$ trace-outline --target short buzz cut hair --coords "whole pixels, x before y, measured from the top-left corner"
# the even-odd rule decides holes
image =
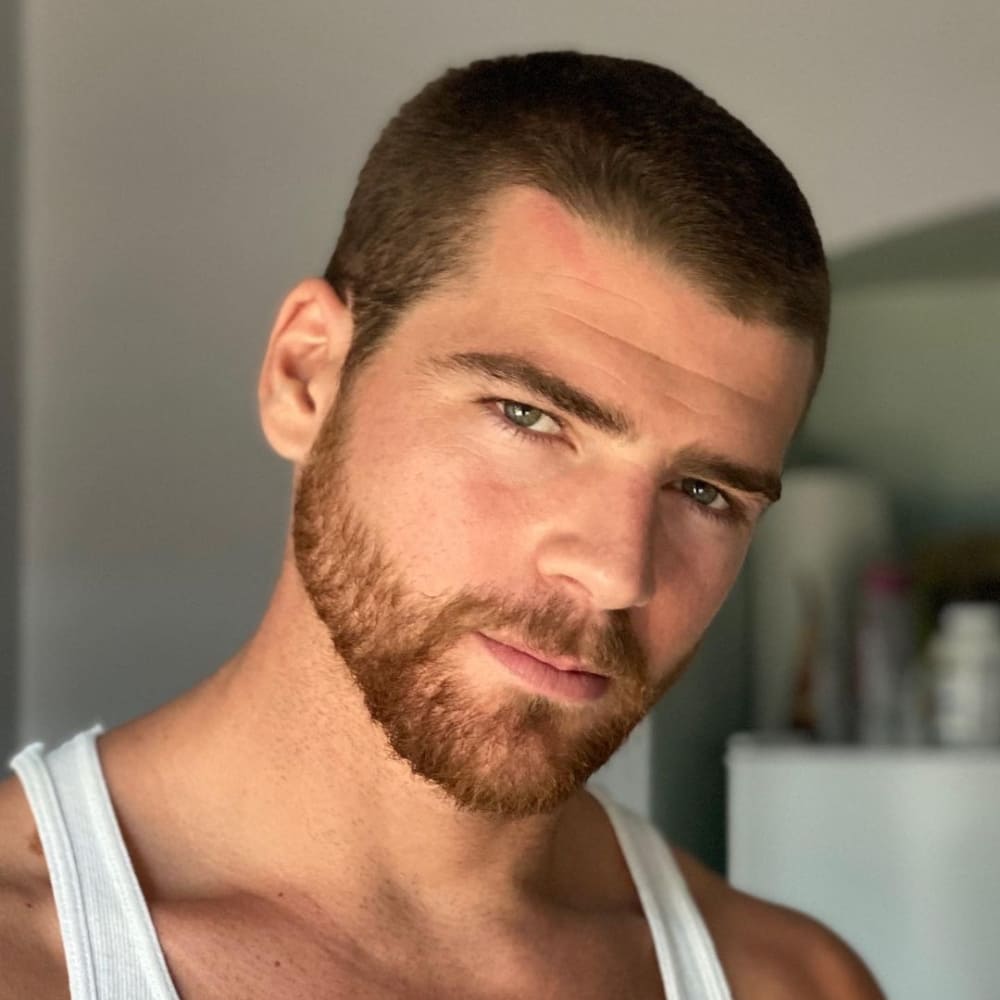
[[[354,375],[382,346],[403,311],[469,266],[490,196],[511,185],[529,185],[548,193],[580,218],[613,235],[622,236],[689,278],[726,312],[742,320],[768,322],[789,335],[812,341],[815,360],[813,390],[824,365],[831,290],[823,247],[806,200],[785,165],[747,127],[676,72],[644,61],[566,51],[507,56],[449,70],[405,103],[381,133],[361,171],[340,236],[324,277],[353,312],[354,336],[340,376],[345,395]]]

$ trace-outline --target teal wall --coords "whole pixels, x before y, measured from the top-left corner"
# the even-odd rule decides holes
[[[674,842],[692,852],[717,871],[724,872],[726,855],[726,779],[723,760],[728,735],[751,727],[751,691],[749,666],[747,584],[741,576],[707,633],[696,660],[654,710],[651,812],[654,822]]]
[[[941,224],[845,256],[833,264],[835,293],[829,356],[824,380],[789,462],[825,460],[851,465],[885,481],[893,498],[902,555],[907,556],[932,537],[1000,528],[1000,442],[996,428],[1000,411],[1000,210],[993,209]]]

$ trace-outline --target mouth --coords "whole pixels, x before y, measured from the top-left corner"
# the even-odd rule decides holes
[[[480,631],[477,636],[486,649],[508,672],[536,691],[558,699],[577,702],[595,701],[603,696],[610,684],[609,677],[584,669],[575,661],[559,660],[555,663],[532,654],[523,648],[490,638]]]

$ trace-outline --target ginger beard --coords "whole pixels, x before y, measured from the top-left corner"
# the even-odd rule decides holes
[[[292,531],[296,564],[311,603],[392,751],[417,775],[440,787],[460,809],[518,818],[550,811],[570,797],[614,752],[695,655],[697,644],[655,683],[649,683],[643,652],[634,638],[624,612],[611,612],[608,632],[597,639],[593,652],[579,644],[585,629],[573,624],[574,607],[556,594],[542,608],[515,607],[506,596],[465,588],[453,596],[430,598],[413,590],[387,556],[385,547],[349,494],[350,393],[341,389],[301,470],[295,494]],[[491,687],[489,696],[468,680],[467,669],[448,653],[463,636],[478,630],[499,630],[553,654],[584,656],[612,678],[607,691],[597,702],[583,706],[559,702],[509,683]]]

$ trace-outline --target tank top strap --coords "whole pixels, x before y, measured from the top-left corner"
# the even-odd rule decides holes
[[[667,1000],[732,1000],[732,996],[712,939],[670,847],[656,828],[637,814],[613,801],[606,791],[596,786],[588,786],[588,790],[601,804],[609,818],[638,893],[643,910],[649,925],[659,963]]]
[[[12,759],[11,767],[21,782],[36,823],[49,871],[66,959],[72,1000],[178,1000],[155,930],[118,825],[100,763],[96,742],[103,729],[97,724],[47,754],[41,742],[28,746]]]

